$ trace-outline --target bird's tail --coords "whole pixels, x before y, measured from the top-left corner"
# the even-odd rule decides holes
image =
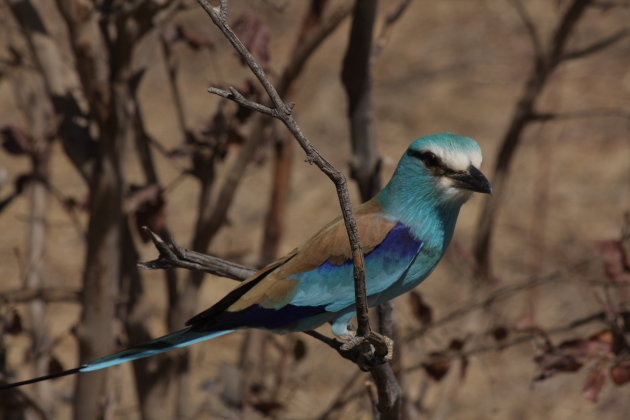
[[[160,337],[148,342],[95,360],[82,365],[76,368],[53,374],[13,383],[0,385],[0,390],[6,389],[69,375],[77,373],[95,371],[130,361],[135,360],[165,352],[176,348],[180,348],[229,333],[233,330],[209,332],[202,332],[194,331],[190,328],[186,328],[164,336]]]

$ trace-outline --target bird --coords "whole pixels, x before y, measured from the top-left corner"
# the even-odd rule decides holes
[[[452,238],[461,206],[476,192],[492,194],[491,184],[480,170],[482,155],[480,147],[473,139],[450,133],[440,133],[423,136],[413,141],[402,156],[389,182],[374,197],[357,207],[354,215],[364,255],[367,303],[372,307],[388,301],[414,288],[432,272],[444,254]],[[352,254],[343,219],[338,217],[326,225],[299,247],[253,274],[212,306],[188,320],[185,328],[137,346],[93,360],[70,370],[0,386],[1,390],[77,373],[94,371],[183,347],[245,328],[264,329],[279,333],[308,331],[330,322],[333,335],[344,338],[350,337],[349,323],[355,314],[355,301]]]

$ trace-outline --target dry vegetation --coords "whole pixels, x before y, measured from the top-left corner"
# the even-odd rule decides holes
[[[559,63],[533,101],[536,118],[524,126],[499,195],[491,246],[481,266],[476,260],[484,198],[476,197],[462,209],[453,245],[436,272],[412,294],[394,302],[399,360],[394,364],[404,395],[403,418],[509,419],[624,419],[629,411],[630,249],[619,239],[630,230],[630,140],[630,2],[592,0],[567,37],[564,54],[605,43],[584,55]],[[139,262],[156,258],[155,246],[143,240],[136,224],[149,224],[156,232],[169,234],[179,243],[253,268],[291,249],[340,212],[333,184],[314,166],[309,166],[296,146],[289,150],[288,204],[281,220],[278,250],[263,241],[272,187],[278,142],[292,141],[281,127],[255,115],[244,116],[234,103],[206,93],[209,86],[235,87],[262,102],[265,97],[252,76],[194,1],[182,1],[184,6],[148,32],[135,49],[131,69],[147,64],[136,94],[125,98],[140,107],[145,137],[130,122],[127,142],[118,151],[125,170],[120,199]],[[0,320],[0,371],[8,382],[79,364],[83,282],[89,214],[89,187],[61,144],[60,116],[53,111],[25,35],[11,8],[28,1],[8,0],[0,5],[0,126],[5,128],[0,156],[1,243]],[[485,154],[484,171],[492,179],[499,151],[534,66],[533,38],[539,39],[541,51],[549,51],[566,9],[579,1],[524,0],[526,19],[515,0],[412,1],[392,26],[381,30],[385,17],[399,2],[380,2],[375,33],[379,49],[372,62],[373,129],[382,160],[381,179],[387,179],[410,140],[425,134],[448,131],[476,138]],[[134,369],[128,363],[102,374],[106,390],[95,397],[109,418],[255,418],[302,419],[371,418],[375,391],[369,376],[324,344],[301,333],[284,337],[243,331],[193,346],[190,358],[168,356]],[[98,332],[108,344],[90,351],[100,355],[144,339],[133,331],[155,337],[180,326],[187,316],[212,304],[235,285],[233,281],[205,274],[203,282],[178,269],[179,299],[196,307],[178,307],[162,271],[124,272],[114,304],[111,336]],[[283,99],[295,103],[294,114],[305,134],[334,166],[346,171],[351,154],[345,94],[339,77],[352,18],[346,17],[313,54]],[[294,55],[309,3],[271,0],[260,2],[232,2],[230,22],[247,15],[261,26],[246,24],[250,39],[275,84]],[[70,418],[79,405],[73,389],[77,377],[67,377],[40,387],[24,387],[10,398],[0,395],[0,416],[40,407],[51,418]],[[67,79],[84,110],[93,106],[75,71],[76,54],[58,6],[72,2],[33,1],[61,54]],[[52,140],[45,188],[32,181],[11,201],[16,179],[33,171],[29,154],[11,154],[8,145],[20,132],[35,142]],[[248,147],[252,150],[225,220],[216,219],[219,192]],[[209,161],[215,166],[214,183],[207,182],[205,212],[219,222],[215,236],[199,235],[198,207]],[[132,185],[147,187],[152,181],[139,157],[136,137],[149,144],[160,189],[129,193]],[[343,1],[327,1],[322,20],[347,7]],[[47,358],[31,350],[43,328]],[[97,139],[106,125],[93,115],[89,133]],[[48,304],[33,298],[32,290],[44,288]],[[35,262],[43,264],[40,286],[33,277]],[[139,399],[143,383],[161,384]],[[36,213],[38,196],[44,197],[43,220]],[[199,282],[185,300],[187,282]],[[354,203],[360,201],[357,187],[350,183]],[[130,290],[130,284],[143,285],[141,294]],[[45,251],[41,257],[33,247],[39,242]],[[254,148],[249,138],[261,139]]]

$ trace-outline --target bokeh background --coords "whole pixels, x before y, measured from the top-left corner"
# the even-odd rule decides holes
[[[491,249],[492,276],[478,277],[473,250],[485,197],[476,196],[463,208],[451,249],[434,274],[416,290],[419,294],[397,298],[394,311],[401,359],[395,365],[405,394],[405,418],[508,419],[623,419],[630,411],[629,386],[617,385],[610,371],[629,351],[614,348],[630,328],[628,258],[619,242],[630,205],[630,37],[630,5],[627,1],[591,2],[568,37],[566,51],[578,51],[615,35],[609,46],[558,65],[535,102],[535,110],[557,117],[529,123],[523,131],[501,195]],[[477,139],[484,153],[483,170],[492,181],[498,151],[535,63],[532,39],[515,1],[491,0],[410,1],[400,17],[383,32],[384,20],[400,3],[380,1],[374,34],[379,51],[372,59],[373,124],[385,182],[411,139],[445,130]],[[5,127],[4,143],[22,132],[32,139],[44,131],[50,142],[40,287],[52,293],[44,319],[33,318],[24,289],[31,268],[33,181],[10,201],[16,179],[33,171],[31,155],[0,152],[1,242],[0,317],[4,331],[0,343],[0,367],[7,382],[36,375],[33,333],[44,320],[49,339],[47,369],[72,368],[79,364],[77,333],[85,304],[75,292],[82,290],[89,212],[88,187],[60,144],[55,112],[38,111],[48,100],[38,67],[12,7],[19,3],[33,4],[61,55],[70,85],[78,86],[71,35],[55,1],[9,1],[0,5],[0,126]],[[370,377],[323,344],[303,334],[284,337],[239,332],[193,346],[187,366],[161,370],[158,361],[148,366],[166,383],[148,408],[137,398],[137,387],[156,378],[136,377],[130,364],[107,370],[100,413],[109,419],[175,418],[183,413],[198,418],[372,418]],[[185,1],[135,46],[133,63],[147,63],[135,100],[143,117],[164,205],[143,215],[155,226],[166,227],[177,243],[190,248],[195,235],[201,182],[185,171],[193,166],[191,139],[182,132],[182,123],[196,141],[207,141],[201,153],[215,154],[216,176],[206,206],[218,206],[218,192],[260,123],[253,115],[238,122],[235,105],[207,93],[207,86],[235,86],[243,90],[255,80],[195,1]],[[346,98],[340,77],[352,17],[348,14],[309,59],[287,96],[304,133],[332,164],[346,172],[351,154]],[[210,242],[206,252],[255,268],[263,265],[263,240],[278,142],[290,140],[281,125],[267,125],[218,232]],[[304,154],[294,145],[291,159],[287,207],[282,219],[278,256],[292,250],[340,211],[333,185],[317,168],[304,162]],[[271,1],[231,3],[230,22],[249,15],[249,29],[269,54],[266,70],[276,82],[289,61],[310,2]],[[70,418],[78,403],[74,387],[76,377],[66,377],[41,388],[25,387],[21,395],[0,396],[4,418],[38,417],[37,402],[47,418]],[[123,147],[125,225],[129,224],[139,261],[155,259],[158,251],[135,228],[138,211],[134,200],[156,204],[129,193],[132,185],[148,185],[132,135]],[[169,294],[163,271],[141,271],[140,317],[152,337],[168,333]],[[522,5],[546,49],[570,1],[529,0]],[[126,327],[127,288],[122,275],[110,348],[94,349],[100,356],[134,341]],[[205,274],[191,312],[205,309],[234,287],[234,281]],[[550,365],[549,348],[574,338],[599,349],[580,353],[580,366]],[[321,19],[349,6],[344,1],[328,1]],[[177,387],[179,368],[190,372],[189,388]],[[168,60],[176,70],[177,95],[169,88]],[[217,132],[219,109],[234,132]],[[86,110],[88,99],[78,87],[71,89]],[[180,288],[189,279],[184,270],[178,270]],[[443,322],[442,318],[461,307],[463,313]],[[359,203],[357,188],[351,182],[353,201]],[[99,130],[92,121],[89,129],[97,139]],[[253,32],[251,18],[265,29]],[[44,130],[35,120],[44,114]],[[549,378],[535,381],[544,370]],[[90,2],[75,2],[79,10]]]

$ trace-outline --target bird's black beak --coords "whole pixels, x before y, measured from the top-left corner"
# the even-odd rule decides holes
[[[466,171],[457,172],[449,176],[455,181],[454,187],[481,193],[492,194],[492,186],[488,180],[481,171],[474,166],[470,165]]]

